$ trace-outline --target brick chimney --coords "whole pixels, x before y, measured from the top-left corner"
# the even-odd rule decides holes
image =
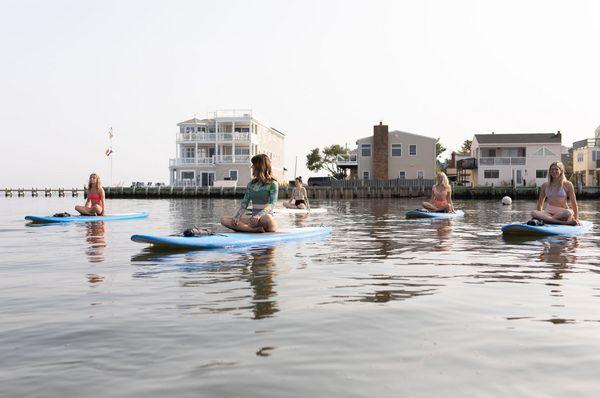
[[[388,154],[389,150],[388,143],[388,125],[383,125],[381,121],[379,124],[374,126],[373,146],[373,178],[378,179],[388,179]]]

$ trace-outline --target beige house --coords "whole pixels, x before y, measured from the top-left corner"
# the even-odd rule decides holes
[[[270,157],[275,178],[283,180],[284,134],[252,117],[252,110],[221,110],[213,113],[206,119],[193,118],[178,124],[179,129],[176,135],[176,157],[171,159],[169,163],[170,181],[171,186],[183,186],[246,185],[251,179],[251,164],[250,160],[253,155],[264,153]]]
[[[388,126],[381,124],[374,126],[374,135],[356,140],[357,147],[356,152],[352,151],[351,155],[338,158],[337,165],[343,168],[350,169],[350,175],[362,180],[377,179],[434,179],[436,169],[436,147],[437,139],[421,135],[400,131],[388,131]]]
[[[540,185],[547,181],[547,173],[550,163],[561,160],[561,132],[555,133],[513,134],[476,134],[471,145],[471,155],[475,158],[476,162],[473,172],[474,185]]]
[[[600,186],[600,126],[596,129],[594,138],[587,139],[579,141],[573,143],[573,151],[572,155],[573,161],[573,172],[577,180],[577,183],[583,186]]]

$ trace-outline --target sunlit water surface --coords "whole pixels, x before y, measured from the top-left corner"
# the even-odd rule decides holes
[[[419,207],[419,200],[364,200],[312,203],[328,209],[328,214],[278,217],[282,226],[331,226],[334,234],[324,239],[281,244],[274,247],[210,251],[158,252],[128,239],[133,233],[172,234],[194,224],[220,230],[216,222],[222,214],[231,214],[239,200],[109,200],[111,212],[149,211],[149,219],[85,224],[27,226],[23,218],[26,214],[48,214],[73,208],[77,198],[0,198],[0,396],[83,397],[298,397],[597,396],[600,389],[600,229],[580,237],[509,241],[500,235],[500,225],[525,219],[535,204],[531,201],[517,201],[506,207],[494,201],[456,203],[466,214],[463,219],[450,221],[405,221],[403,211]],[[581,202],[581,218],[600,224],[598,201]]]

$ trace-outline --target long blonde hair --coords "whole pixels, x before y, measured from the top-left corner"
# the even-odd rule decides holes
[[[102,189],[102,186],[99,175],[96,173],[91,173],[88,180],[88,191],[90,191],[92,189],[93,185],[91,181],[91,177],[94,176],[96,177],[96,183],[94,187],[99,193]]]
[[[437,173],[436,178],[436,185],[441,184],[445,189],[449,189],[451,188],[448,177],[447,176],[445,173],[440,171],[440,172]]]
[[[558,161],[551,163],[548,169],[548,183],[551,187],[554,183],[551,175],[550,170],[553,166],[555,166],[559,169],[561,173],[558,179],[559,181],[555,184],[562,186],[566,179],[564,175],[564,172],[565,168],[563,163],[559,161]]]

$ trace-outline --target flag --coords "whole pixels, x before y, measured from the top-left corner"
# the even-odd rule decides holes
[[[112,127],[111,127],[108,133],[110,141],[111,140],[113,139],[113,131]]]
[[[105,150],[105,154],[108,158],[113,152],[113,151],[112,147],[110,147]]]

